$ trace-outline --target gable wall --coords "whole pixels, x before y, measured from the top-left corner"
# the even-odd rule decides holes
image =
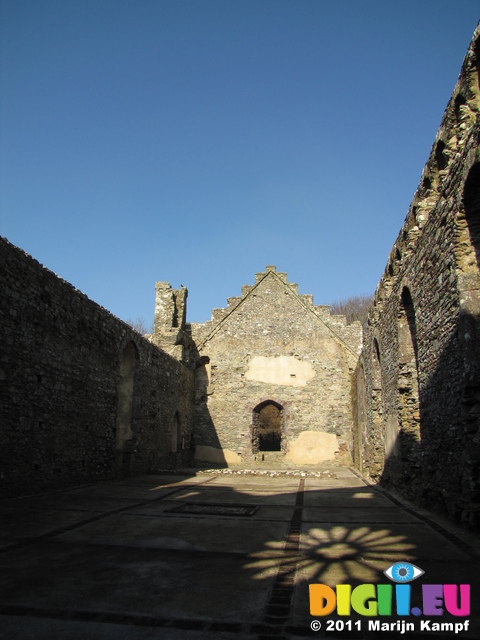
[[[271,266],[265,274],[256,274],[256,287],[244,286],[242,297],[230,299],[230,309],[214,311],[215,321],[201,325],[192,325],[192,338],[197,344],[201,363],[196,372],[197,384],[195,421],[196,459],[231,464],[241,464],[252,460],[252,417],[254,408],[263,401],[272,400],[284,408],[284,432],[283,449],[290,462],[298,464],[316,463],[326,459],[350,460],[352,423],[348,382],[355,365],[361,337],[361,329],[358,323],[347,327],[344,318],[331,318],[325,307],[315,308],[311,296],[298,296],[296,285],[288,285],[285,274],[277,274]]]

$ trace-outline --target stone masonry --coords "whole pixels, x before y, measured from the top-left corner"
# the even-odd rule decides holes
[[[478,527],[480,515],[480,230],[480,101],[479,78],[480,56],[479,31],[477,27],[457,84],[447,108],[405,221],[390,255],[385,272],[377,288],[364,335],[363,352],[358,364],[352,392],[355,410],[354,457],[357,467],[373,480],[380,480],[418,502],[438,508],[473,527]]]

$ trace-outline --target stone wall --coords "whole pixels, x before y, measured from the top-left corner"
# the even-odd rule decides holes
[[[312,295],[298,295],[298,285],[287,282],[286,273],[277,273],[275,267],[267,267],[266,272],[255,275],[255,284],[242,286],[242,296],[228,299],[228,308],[213,311],[212,321],[191,325],[190,331],[197,348],[195,435],[197,460],[227,464],[244,464],[263,459],[269,450],[262,448],[261,437],[262,410],[269,405],[271,412],[278,414],[281,435],[276,462],[295,465],[316,464],[325,460],[350,461],[352,417],[350,407],[349,382],[358,357],[361,341],[361,327],[358,322],[347,326],[344,316],[330,316],[328,307],[314,305]]]
[[[4,239],[0,239],[0,320],[2,344],[0,355],[0,485],[3,496],[32,493],[90,481],[146,472],[153,467],[170,467],[190,463],[194,386],[194,373],[149,342],[124,323]]]
[[[480,406],[480,150],[479,31],[477,27],[457,84],[447,108],[404,224],[390,255],[385,272],[377,288],[364,336],[363,354],[357,366],[352,393],[355,405],[354,456],[357,467],[374,480],[381,480],[417,501],[442,510],[478,528],[480,509],[480,435],[479,428]]]

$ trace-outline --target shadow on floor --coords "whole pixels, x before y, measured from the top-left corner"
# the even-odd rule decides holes
[[[216,472],[185,476],[146,476],[103,483],[44,495],[1,502],[0,546],[1,604],[0,639],[5,640],[80,638],[84,640],[167,638],[201,639],[330,637],[371,638],[367,618],[354,614],[341,618],[342,623],[360,621],[360,627],[340,626],[329,635],[324,618],[321,631],[311,632],[308,584],[391,584],[383,572],[397,561],[413,563],[426,573],[412,584],[411,606],[421,606],[421,583],[472,583],[472,594],[478,593],[480,568],[476,552],[423,515],[363,482],[349,470],[341,468],[318,475],[253,475]],[[426,637],[420,630],[421,617],[396,615],[393,601],[393,615],[382,617],[382,623],[403,620],[416,625],[409,638]],[[472,611],[469,630],[461,632],[464,638],[480,638],[477,611]],[[376,632],[374,637],[401,637],[400,631]],[[465,621],[448,613],[438,618],[442,622]],[[336,624],[336,612],[327,617]]]

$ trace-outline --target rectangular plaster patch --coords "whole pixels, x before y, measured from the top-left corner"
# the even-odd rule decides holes
[[[311,363],[307,361],[302,361],[292,356],[277,356],[273,357],[255,356],[249,361],[249,367],[245,375],[246,380],[297,387],[306,385],[308,381],[315,377],[316,373]]]

